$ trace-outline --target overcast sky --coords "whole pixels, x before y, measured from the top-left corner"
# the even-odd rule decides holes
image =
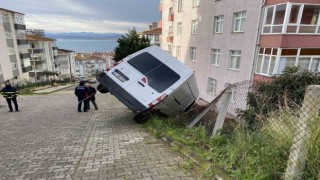
[[[159,10],[159,4],[160,0],[0,0],[0,7],[20,12],[25,14],[25,21],[28,29],[43,29],[47,32],[86,32],[109,33],[113,32],[118,33],[123,33],[135,26],[138,31],[146,30],[151,22],[159,21],[161,17]]]

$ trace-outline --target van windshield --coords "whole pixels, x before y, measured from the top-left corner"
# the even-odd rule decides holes
[[[145,76],[147,77],[148,81],[148,85],[154,89],[159,93],[160,93],[167,89],[168,88],[180,79],[180,76],[174,71],[150,54],[146,52],[145,52],[128,61],[128,63],[140,72]]]

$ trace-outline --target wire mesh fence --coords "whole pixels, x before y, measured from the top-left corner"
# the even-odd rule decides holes
[[[239,166],[252,163],[252,166],[261,166],[256,170],[265,171],[265,177],[259,177],[265,179],[320,179],[320,113],[320,80],[319,75],[292,69],[280,76],[275,78],[269,82],[254,82],[246,81],[230,85],[211,103],[201,108],[188,127],[192,127],[196,124],[200,124],[205,126],[209,129],[212,139],[222,133],[228,133],[228,137],[237,141],[241,138],[241,142],[247,146],[243,148],[239,147],[243,151],[238,151],[237,160]],[[239,167],[232,167],[235,169],[245,171]],[[229,126],[233,123],[233,127]]]

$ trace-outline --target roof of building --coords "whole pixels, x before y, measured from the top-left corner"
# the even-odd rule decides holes
[[[85,54],[76,54],[75,59],[76,60],[78,61],[83,60],[99,60],[104,59],[102,57],[93,55]]]
[[[162,34],[162,28],[158,28],[150,30],[148,30],[141,33],[147,35],[158,34]]]
[[[55,41],[55,39],[44,37],[42,36],[28,35],[26,37],[28,41]]]
[[[26,14],[15,11],[3,8],[0,8],[0,10],[8,11],[14,13],[18,13],[19,14],[24,15]]]

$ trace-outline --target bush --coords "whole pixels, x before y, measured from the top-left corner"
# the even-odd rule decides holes
[[[269,82],[259,82],[253,86],[253,91],[248,93],[247,100],[248,110],[241,110],[239,113],[239,117],[247,121],[248,124],[251,129],[259,129],[261,126],[261,121],[264,121],[267,116],[271,113],[279,110],[280,107],[296,108],[301,106],[303,101],[305,92],[308,85],[315,85],[319,84],[320,80],[318,74],[312,73],[308,71],[301,71],[296,67],[290,67],[285,69],[283,74],[277,77],[274,77],[273,81]]]

